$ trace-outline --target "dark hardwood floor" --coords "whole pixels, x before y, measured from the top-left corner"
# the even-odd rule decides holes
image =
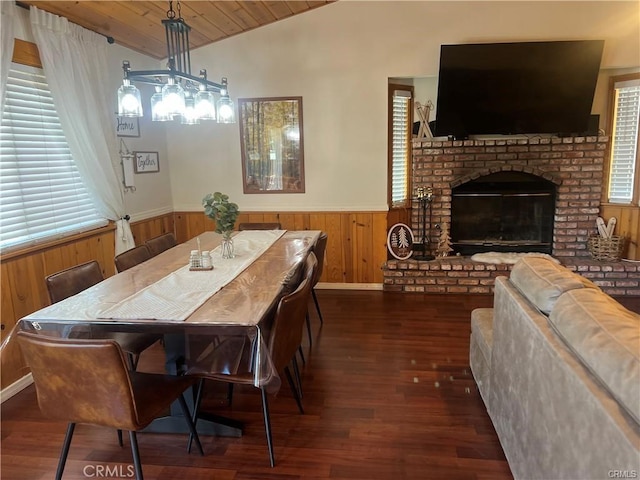
[[[496,435],[474,383],[468,362],[471,309],[492,304],[491,296],[422,295],[320,290],[318,294],[325,321],[321,329],[312,303],[310,307],[315,335],[311,353],[305,340],[306,366],[302,368],[305,415],[300,415],[286,385],[270,403],[277,466],[270,469],[262,419],[259,390],[237,386],[232,408],[225,407],[224,389],[209,383],[204,408],[242,420],[246,427],[242,438],[202,437],[206,456],[185,453],[186,435],[138,434],[138,441],[146,480],[253,479],[393,479],[502,480],[512,477]],[[43,418],[37,406],[33,385],[2,405],[1,477],[8,480],[53,479],[66,425]],[[119,447],[114,430],[80,424],[72,442],[64,479],[109,478],[132,478],[128,469],[132,463],[129,446]],[[162,359],[159,345],[144,354],[140,369],[151,369]]]

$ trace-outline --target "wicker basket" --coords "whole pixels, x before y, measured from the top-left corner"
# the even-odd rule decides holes
[[[621,259],[626,242],[626,237],[613,235],[611,238],[604,238],[598,235],[591,235],[588,239],[588,249],[591,255],[595,260],[604,261],[618,261]]]

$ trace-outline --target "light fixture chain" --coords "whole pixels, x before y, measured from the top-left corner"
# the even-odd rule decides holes
[[[166,14],[167,14],[167,18],[171,19],[175,18],[175,13],[173,9],[173,1],[171,0],[169,0],[169,9]]]

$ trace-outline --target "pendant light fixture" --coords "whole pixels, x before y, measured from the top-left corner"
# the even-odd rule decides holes
[[[140,91],[132,82],[148,83],[155,86],[155,92],[150,99],[152,121],[167,121],[177,119],[184,124],[194,124],[204,120],[216,120],[220,123],[235,123],[235,110],[234,103],[229,96],[227,78],[222,78],[220,84],[207,80],[207,73],[205,69],[200,70],[200,77],[191,75],[189,40],[189,33],[191,29],[182,18],[180,10],[180,0],[177,4],[177,18],[173,6],[173,1],[169,1],[168,19],[162,20],[166,33],[168,70],[149,70],[139,71],[131,70],[129,61],[123,61],[124,80],[118,91],[118,115],[128,117],[142,117],[143,113]],[[214,94],[219,94],[217,103]]]

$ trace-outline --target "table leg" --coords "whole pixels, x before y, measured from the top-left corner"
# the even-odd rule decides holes
[[[201,411],[196,426],[199,436],[208,435],[232,437],[241,437],[243,428],[242,422]],[[141,432],[162,433],[173,433],[190,434],[189,429],[182,415],[178,416],[173,414],[171,415],[157,418]]]
[[[199,435],[210,435],[236,437],[242,437],[243,422],[201,411],[196,426]],[[185,369],[185,339],[183,334],[168,334],[164,336],[165,360],[165,369],[168,375],[176,375],[183,374]],[[141,432],[166,433],[190,433],[182,412],[179,402],[175,400],[170,407],[170,415],[157,418]],[[190,410],[193,411],[194,403],[193,389],[189,388],[183,395]]]

